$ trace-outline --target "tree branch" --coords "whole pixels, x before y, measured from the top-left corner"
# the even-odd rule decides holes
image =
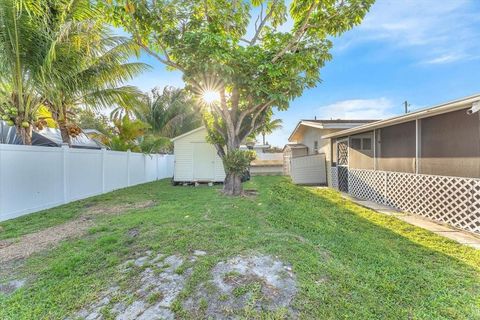
[[[257,29],[257,24],[255,23],[256,29],[255,27],[256,31],[254,37],[250,40],[249,44],[252,45],[254,45],[256,41],[257,41],[262,30],[268,20],[272,15],[276,5],[277,5],[278,1],[279,0],[275,0],[272,4],[269,11],[266,16],[262,19]],[[259,17],[263,15],[263,2],[262,5],[262,10]]]
[[[274,63],[279,59],[287,52],[297,43],[299,42],[307,30],[309,26],[309,21],[311,16],[318,6],[319,5],[319,1],[315,0],[314,2],[307,13],[307,14],[303,23],[300,28],[296,31],[294,36],[288,43],[280,52],[276,54],[272,60],[273,64]]]
[[[267,107],[272,105],[271,104],[276,100],[272,99],[267,102],[258,104],[253,107],[249,108],[245,110],[241,113],[237,122],[237,125],[235,129],[235,133],[238,135],[240,131],[243,121],[247,115],[252,113],[256,111],[259,107],[262,110]]]

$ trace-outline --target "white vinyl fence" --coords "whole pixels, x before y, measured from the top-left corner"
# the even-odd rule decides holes
[[[174,155],[145,155],[140,153],[79,149],[13,145],[0,144],[0,221],[6,220],[37,211],[122,188],[173,176]]]
[[[292,158],[289,160],[291,161],[290,168],[290,173],[292,180],[295,184],[312,185],[323,185],[327,183],[326,172],[326,165],[325,154],[316,154],[314,155],[304,156]]]

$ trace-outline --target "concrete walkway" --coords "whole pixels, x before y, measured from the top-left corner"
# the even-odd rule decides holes
[[[460,243],[480,250],[480,237],[466,231],[462,231],[449,226],[445,224],[441,224],[417,215],[408,214],[390,207],[366,200],[362,200],[351,196],[345,193],[341,193],[343,197],[357,204],[384,214],[394,216],[408,223],[422,228]]]

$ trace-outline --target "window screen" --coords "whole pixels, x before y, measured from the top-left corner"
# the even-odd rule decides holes
[[[356,150],[361,150],[361,139],[357,138],[352,138],[350,144],[351,142],[351,148],[355,149]]]
[[[372,148],[372,139],[370,138],[363,138],[362,141],[362,150],[371,150]]]

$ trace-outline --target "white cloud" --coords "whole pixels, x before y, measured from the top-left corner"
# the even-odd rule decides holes
[[[466,58],[466,56],[465,55],[455,54],[446,54],[432,59],[426,60],[425,63],[430,64],[441,64],[453,62]]]
[[[420,62],[432,64],[449,63],[465,59],[470,59],[477,56],[480,49],[480,16],[478,12],[478,0],[378,0],[372,7],[361,25],[337,40],[339,50],[348,48],[357,44],[372,41],[382,41],[397,50],[408,50],[418,57]]]
[[[393,108],[395,107],[392,101],[386,98],[382,97],[381,98],[367,99],[355,99],[339,101],[328,105],[323,106],[318,109],[318,114],[320,119],[382,119],[390,117],[394,115]]]

